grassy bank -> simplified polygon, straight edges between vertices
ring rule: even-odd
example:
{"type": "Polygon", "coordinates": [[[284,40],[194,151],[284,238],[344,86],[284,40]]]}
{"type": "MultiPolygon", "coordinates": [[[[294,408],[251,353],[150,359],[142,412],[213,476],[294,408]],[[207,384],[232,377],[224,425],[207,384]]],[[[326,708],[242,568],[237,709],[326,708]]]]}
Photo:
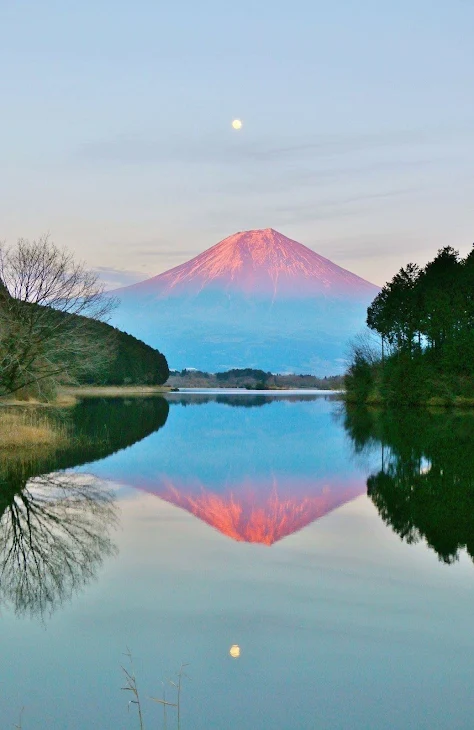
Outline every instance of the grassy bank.
{"type": "Polygon", "coordinates": [[[13,451],[33,449],[39,447],[55,449],[64,446],[68,440],[67,426],[59,422],[53,422],[42,409],[22,409],[14,407],[12,408],[0,408],[0,458],[13,451]]]}
{"type": "Polygon", "coordinates": [[[130,385],[132,386],[82,386],[65,388],[60,391],[60,396],[65,397],[79,398],[88,397],[108,397],[112,398],[137,396],[141,397],[157,395],[169,392],[171,388],[163,385],[161,386],[130,385]]]}
{"type": "Polygon", "coordinates": [[[50,401],[40,401],[34,397],[22,398],[16,398],[12,396],[8,396],[0,397],[0,408],[5,407],[17,406],[20,407],[24,406],[36,408],[61,408],[74,406],[82,398],[94,398],[146,397],[165,394],[171,390],[170,386],[148,386],[144,385],[126,386],[101,386],[83,385],[85,386],[64,387],[59,390],[55,399],[50,401]]]}
{"type": "MultiPolygon", "coordinates": [[[[474,397],[454,396],[452,397],[432,396],[423,400],[411,400],[408,405],[417,407],[428,408],[438,408],[445,409],[450,408],[469,409],[474,408],[474,397]]],[[[380,406],[379,407],[389,406],[393,407],[394,403],[386,401],[377,391],[373,391],[364,399],[359,398],[352,393],[348,392],[343,392],[342,397],[345,402],[351,405],[380,406]]]]}
{"type": "Polygon", "coordinates": [[[20,399],[9,396],[4,396],[0,397],[0,409],[4,407],[22,407],[45,408],[55,407],[58,408],[70,407],[77,404],[77,397],[71,393],[65,392],[59,392],[53,401],[41,401],[33,397],[20,399]]]}

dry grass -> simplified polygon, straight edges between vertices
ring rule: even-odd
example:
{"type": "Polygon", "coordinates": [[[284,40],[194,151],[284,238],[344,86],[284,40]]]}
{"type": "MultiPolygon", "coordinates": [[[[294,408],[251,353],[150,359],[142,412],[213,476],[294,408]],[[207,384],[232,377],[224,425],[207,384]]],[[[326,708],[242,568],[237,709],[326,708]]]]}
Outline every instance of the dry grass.
{"type": "Polygon", "coordinates": [[[61,390],[60,397],[109,397],[140,396],[140,397],[165,393],[170,391],[170,387],[162,386],[137,386],[82,386],[65,388],[61,390]]]}
{"type": "Polygon", "coordinates": [[[9,406],[62,407],[68,407],[76,405],[79,399],[89,397],[106,397],[115,398],[136,396],[141,397],[158,395],[166,393],[172,389],[168,386],[90,386],[62,387],[54,400],[43,402],[33,398],[16,398],[12,396],[0,396],[0,405],[9,406]]]}
{"type": "Polygon", "coordinates": [[[37,410],[18,408],[1,408],[0,413],[0,453],[10,450],[20,448],[25,449],[34,448],[40,446],[54,448],[59,447],[67,441],[68,436],[66,427],[53,421],[47,417],[45,413],[37,410]]]}
{"type": "Polygon", "coordinates": [[[71,393],[61,391],[53,401],[40,401],[34,398],[21,399],[5,396],[0,396],[0,408],[3,406],[8,407],[15,406],[41,408],[58,407],[68,407],[76,405],[79,400],[71,393]]]}

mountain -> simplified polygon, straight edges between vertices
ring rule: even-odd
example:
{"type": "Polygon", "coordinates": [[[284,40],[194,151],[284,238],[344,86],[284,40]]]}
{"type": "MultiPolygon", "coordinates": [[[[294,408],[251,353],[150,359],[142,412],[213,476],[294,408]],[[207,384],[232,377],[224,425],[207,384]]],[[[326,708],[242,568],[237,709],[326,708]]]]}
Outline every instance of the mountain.
{"type": "Polygon", "coordinates": [[[316,373],[322,376],[343,371],[348,339],[363,327],[367,307],[379,291],[378,287],[342,268],[303,245],[269,228],[236,233],[187,262],[148,280],[113,292],[122,300],[112,323],[165,352],[171,367],[175,369],[194,368],[215,372],[238,367],[255,367],[274,372],[316,373]]]}

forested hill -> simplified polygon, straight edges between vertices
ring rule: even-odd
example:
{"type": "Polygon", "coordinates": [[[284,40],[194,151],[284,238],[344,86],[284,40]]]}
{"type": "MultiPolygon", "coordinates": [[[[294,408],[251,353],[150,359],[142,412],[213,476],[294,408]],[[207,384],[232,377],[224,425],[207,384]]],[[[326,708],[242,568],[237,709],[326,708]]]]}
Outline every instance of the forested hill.
{"type": "Polygon", "coordinates": [[[63,312],[54,309],[12,299],[0,281],[0,393],[17,389],[8,382],[10,374],[15,385],[15,363],[25,361],[31,352],[35,353],[39,366],[31,378],[30,373],[24,376],[34,382],[35,378],[44,383],[44,372],[49,372],[44,363],[52,363],[51,371],[57,370],[57,382],[96,385],[162,385],[168,379],[169,370],[166,358],[162,353],[131,335],[121,331],[102,321],[63,312]]]}
{"type": "Polygon", "coordinates": [[[98,370],[95,364],[89,372],[84,366],[77,378],[81,384],[108,385],[162,385],[168,379],[169,370],[166,358],[163,354],[142,341],[103,322],[90,321],[90,337],[104,341],[104,346],[110,354],[98,370]]]}
{"type": "Polygon", "coordinates": [[[13,395],[20,400],[53,401],[57,396],[58,388],[65,385],[162,385],[168,379],[169,371],[166,359],[157,349],[105,323],[116,303],[114,299],[107,296],[97,276],[74,262],[71,256],[44,237],[36,241],[19,240],[17,245],[1,251],[0,264],[0,397],[13,395]]]}

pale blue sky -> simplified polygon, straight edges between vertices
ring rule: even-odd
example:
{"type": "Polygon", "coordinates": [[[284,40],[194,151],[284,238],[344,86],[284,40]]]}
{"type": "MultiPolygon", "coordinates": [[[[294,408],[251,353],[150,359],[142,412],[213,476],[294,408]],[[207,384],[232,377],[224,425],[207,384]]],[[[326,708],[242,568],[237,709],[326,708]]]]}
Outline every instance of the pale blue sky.
{"type": "Polygon", "coordinates": [[[108,282],[123,283],[151,276],[185,260],[237,230],[271,226],[376,283],[382,283],[410,259],[423,264],[441,245],[452,244],[467,253],[474,238],[474,5],[471,0],[400,0],[396,3],[371,0],[328,2],[305,0],[218,1],[102,0],[0,0],[0,134],[0,238],[12,242],[19,236],[33,237],[46,231],[103,273],[108,282]],[[245,127],[238,133],[230,128],[233,117],[241,117],[245,127]]]}

